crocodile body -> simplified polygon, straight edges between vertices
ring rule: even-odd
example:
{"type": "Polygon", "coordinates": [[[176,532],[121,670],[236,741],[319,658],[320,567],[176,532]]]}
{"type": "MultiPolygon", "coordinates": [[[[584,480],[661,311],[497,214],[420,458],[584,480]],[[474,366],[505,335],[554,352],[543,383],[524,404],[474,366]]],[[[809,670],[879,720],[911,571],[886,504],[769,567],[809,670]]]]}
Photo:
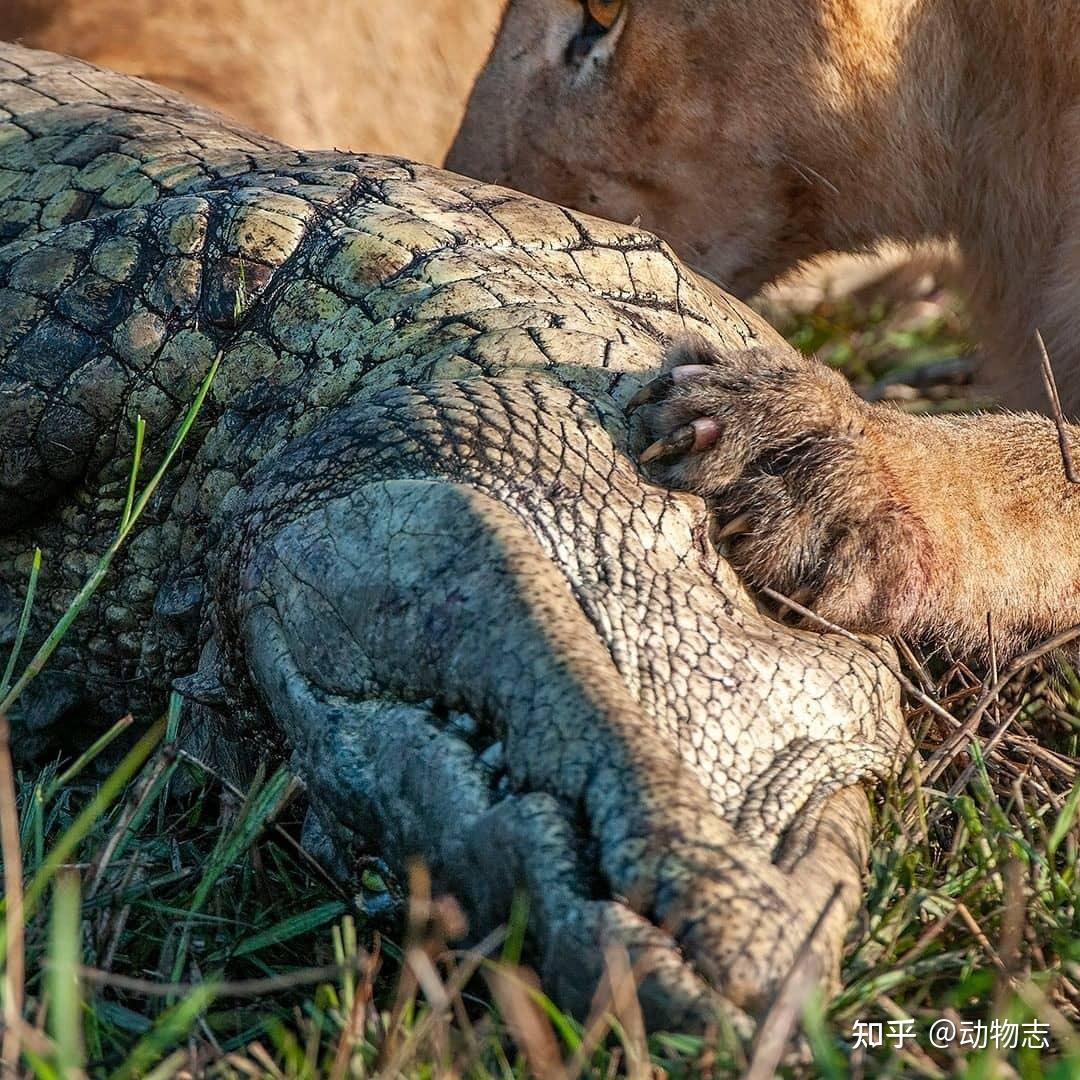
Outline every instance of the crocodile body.
{"type": "Polygon", "coordinates": [[[175,683],[194,700],[192,719],[241,760],[288,753],[326,834],[339,849],[376,851],[397,869],[416,856],[463,902],[476,935],[504,920],[516,888],[530,891],[530,945],[548,987],[570,1008],[586,1011],[609,942],[623,943],[642,966],[641,994],[651,1026],[703,1027],[717,1008],[763,1010],[801,954],[834,979],[844,932],[858,903],[870,823],[865,784],[894,770],[907,748],[894,682],[865,650],[841,638],[790,629],[763,616],[710,542],[705,504],[649,485],[634,467],[624,404],[659,367],[669,340],[690,330],[719,350],[759,344],[772,333],[739,305],[704,287],[653,236],[402,160],[297,152],[237,127],[162,90],[63,57],[0,46],[0,629],[14,629],[34,546],[45,553],[30,640],[40,640],[113,538],[127,490],[136,415],[147,421],[144,474],[158,462],[216,355],[221,365],[197,422],[139,530],[13,719],[24,755],[65,739],[91,714],[152,716],[175,683]]]}

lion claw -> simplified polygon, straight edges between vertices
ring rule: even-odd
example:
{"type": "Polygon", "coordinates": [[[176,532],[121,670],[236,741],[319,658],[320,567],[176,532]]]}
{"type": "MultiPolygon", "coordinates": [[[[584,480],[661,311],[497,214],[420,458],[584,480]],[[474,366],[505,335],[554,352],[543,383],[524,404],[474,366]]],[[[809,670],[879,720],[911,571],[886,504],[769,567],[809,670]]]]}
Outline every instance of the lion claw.
{"type": "Polygon", "coordinates": [[[719,435],[719,425],[713,418],[696,418],[689,424],[679,427],[665,437],[654,442],[640,454],[639,463],[644,465],[654,460],[695,452],[700,452],[715,444],[719,435]]]}

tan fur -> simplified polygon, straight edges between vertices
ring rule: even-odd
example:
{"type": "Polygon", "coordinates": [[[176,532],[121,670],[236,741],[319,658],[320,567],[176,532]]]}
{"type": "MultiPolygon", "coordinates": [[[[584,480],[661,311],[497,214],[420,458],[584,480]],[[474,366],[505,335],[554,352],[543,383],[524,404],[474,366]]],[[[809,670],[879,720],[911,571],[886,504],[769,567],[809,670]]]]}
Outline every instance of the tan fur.
{"type": "Polygon", "coordinates": [[[566,62],[565,49],[583,22],[579,0],[511,0],[497,45],[478,84],[448,165],[619,220],[635,219],[664,236],[697,268],[743,298],[801,259],[827,250],[864,250],[880,240],[956,239],[965,257],[978,325],[988,354],[987,375],[1008,404],[1031,409],[1044,405],[1032,344],[1032,330],[1041,328],[1055,358],[1067,408],[1080,413],[1080,0],[628,0],[623,18],[580,65],[566,62]]]}
{"type": "Polygon", "coordinates": [[[304,0],[0,0],[0,38],[69,54],[171,86],[292,145],[391,153],[435,163],[442,159],[459,119],[470,87],[492,40],[505,0],[304,0]]]}
{"type": "MultiPolygon", "coordinates": [[[[751,350],[722,356],[685,344],[672,351],[670,366],[705,365],[705,370],[673,385],[663,382],[654,402],[641,411],[648,440],[664,439],[701,416],[717,422],[717,440],[695,452],[670,455],[650,468],[659,481],[703,495],[715,510],[719,528],[739,517],[745,529],[729,541],[728,556],[750,582],[796,597],[822,616],[855,631],[946,640],[963,651],[987,652],[989,613],[998,655],[1010,656],[1046,636],[1080,624],[1080,491],[1065,481],[1053,422],[1032,414],[947,417],[911,416],[860,401],[840,374],[790,350],[751,350]]],[[[1080,430],[1073,428],[1073,453],[1080,461],[1080,430]]]]}
{"type": "MultiPolygon", "coordinates": [[[[743,297],[807,256],[830,250],[858,251],[881,241],[954,240],[963,253],[990,379],[1006,402],[1018,408],[1045,408],[1032,334],[1040,327],[1053,353],[1067,411],[1080,414],[1080,0],[629,0],[616,28],[583,44],[584,6],[576,0],[511,0],[494,51],[478,82],[448,163],[453,168],[621,220],[637,219],[669,240],[696,268],[743,297]]],[[[706,496],[723,522],[738,517],[746,528],[731,542],[731,558],[753,582],[807,597],[819,613],[853,629],[943,638],[968,649],[986,645],[989,613],[1001,653],[1013,653],[1040,636],[1080,623],[1080,488],[1065,481],[1054,425],[1038,416],[1012,414],[949,419],[911,417],[860,402],[837,375],[788,351],[705,357],[677,348],[672,365],[695,364],[679,383],[666,382],[644,413],[646,435],[671,451],[651,466],[660,480],[706,496]]],[[[1080,428],[1071,429],[1075,455],[1080,461],[1080,428]]]]}

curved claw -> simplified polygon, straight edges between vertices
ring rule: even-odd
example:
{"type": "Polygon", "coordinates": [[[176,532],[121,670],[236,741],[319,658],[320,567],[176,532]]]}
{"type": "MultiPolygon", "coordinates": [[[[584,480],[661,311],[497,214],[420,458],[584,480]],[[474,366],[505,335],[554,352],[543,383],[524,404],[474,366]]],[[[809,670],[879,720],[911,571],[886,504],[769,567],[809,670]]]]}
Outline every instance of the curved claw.
{"type": "Polygon", "coordinates": [[[673,386],[693,379],[709,372],[710,368],[705,365],[691,364],[676,366],[652,380],[644,386],[631,398],[626,407],[627,414],[631,415],[641,406],[657,402],[667,396],[673,386]]]}
{"type": "Polygon", "coordinates": [[[639,463],[643,465],[657,459],[705,450],[716,442],[721,428],[715,420],[708,418],[697,418],[689,424],[679,427],[665,437],[654,442],[643,451],[639,457],[639,463]]]}
{"type": "Polygon", "coordinates": [[[696,440],[696,433],[692,424],[678,428],[665,438],[655,441],[642,452],[639,458],[639,463],[643,465],[657,459],[684,454],[692,449],[696,440]]]}
{"type": "Polygon", "coordinates": [[[715,538],[717,542],[722,542],[732,538],[752,531],[751,515],[745,511],[715,531],[715,538]]]}
{"type": "Polygon", "coordinates": [[[665,397],[675,382],[672,373],[668,372],[657,377],[644,385],[628,402],[625,410],[628,415],[632,415],[636,410],[645,405],[653,403],[665,397]]]}

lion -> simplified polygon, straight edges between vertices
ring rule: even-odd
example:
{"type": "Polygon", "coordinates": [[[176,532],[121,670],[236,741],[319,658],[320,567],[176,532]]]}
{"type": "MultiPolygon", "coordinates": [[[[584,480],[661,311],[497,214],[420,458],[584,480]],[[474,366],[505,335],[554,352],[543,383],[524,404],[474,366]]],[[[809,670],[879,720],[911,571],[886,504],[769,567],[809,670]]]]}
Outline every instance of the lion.
{"type": "Polygon", "coordinates": [[[70,55],[166,85],[291,145],[398,154],[431,163],[441,161],[457,127],[470,88],[493,39],[504,0],[413,0],[172,0],[4,0],[0,5],[0,38],[70,55]]]}
{"type": "MultiPolygon", "coordinates": [[[[1080,407],[1080,1],[1011,0],[512,0],[446,162],[450,169],[654,230],[697,270],[743,299],[803,259],[829,251],[864,251],[881,241],[948,241],[960,248],[975,323],[985,349],[984,378],[1013,410],[1046,408],[1034,332],[1040,330],[1054,359],[1067,414],[1080,407]]],[[[1080,623],[1080,487],[1067,477],[1054,423],[1028,413],[958,417],[912,417],[858,400],[840,377],[812,361],[776,348],[712,357],[689,342],[674,349],[668,374],[646,391],[641,413],[651,446],[642,457],[660,480],[705,496],[718,510],[718,535],[750,581],[800,599],[819,615],[854,631],[922,636],[977,650],[992,635],[1000,652],[1018,652],[1036,640],[1080,623]]],[[[1060,444],[1080,456],[1080,428],[1062,426],[1060,444]]]]}

